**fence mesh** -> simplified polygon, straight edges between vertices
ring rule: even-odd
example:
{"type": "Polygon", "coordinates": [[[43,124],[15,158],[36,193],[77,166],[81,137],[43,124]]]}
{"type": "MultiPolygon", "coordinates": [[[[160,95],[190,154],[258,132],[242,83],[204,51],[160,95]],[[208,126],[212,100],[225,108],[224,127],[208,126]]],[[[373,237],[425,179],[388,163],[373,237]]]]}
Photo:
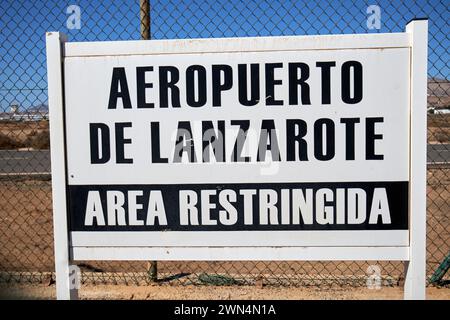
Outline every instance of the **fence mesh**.
{"type": "MultiPolygon", "coordinates": [[[[137,40],[141,38],[140,0],[116,1],[44,1],[0,0],[1,47],[0,110],[0,282],[51,281],[54,273],[50,166],[49,153],[45,36],[46,31],[63,31],[71,41],[137,40]]],[[[428,118],[427,261],[427,275],[431,276],[449,252],[450,174],[450,90],[448,57],[449,31],[448,1],[377,1],[375,6],[365,1],[236,1],[152,1],[150,5],[150,38],[157,39],[262,36],[394,32],[403,32],[407,22],[414,17],[429,17],[428,118]]],[[[386,284],[394,285],[401,281],[403,265],[397,262],[273,262],[158,262],[158,279],[164,282],[186,284],[247,284],[261,282],[277,285],[366,285],[367,266],[375,264],[381,267],[383,278],[386,284]]],[[[83,281],[118,283],[147,283],[151,280],[148,262],[78,262],[83,271],[83,281]]]]}

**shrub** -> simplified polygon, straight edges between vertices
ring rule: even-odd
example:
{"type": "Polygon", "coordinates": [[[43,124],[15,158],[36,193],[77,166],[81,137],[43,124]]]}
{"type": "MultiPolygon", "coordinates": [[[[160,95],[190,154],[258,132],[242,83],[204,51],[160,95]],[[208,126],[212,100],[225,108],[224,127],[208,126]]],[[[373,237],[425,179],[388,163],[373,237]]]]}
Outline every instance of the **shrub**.
{"type": "Polygon", "coordinates": [[[45,130],[44,131],[36,132],[38,133],[34,132],[30,133],[24,143],[26,147],[27,147],[40,150],[41,149],[49,149],[50,145],[49,135],[49,131],[45,130]]]}
{"type": "Polygon", "coordinates": [[[23,147],[23,143],[20,141],[2,133],[0,133],[0,149],[3,150],[11,149],[15,149],[23,147]]]}

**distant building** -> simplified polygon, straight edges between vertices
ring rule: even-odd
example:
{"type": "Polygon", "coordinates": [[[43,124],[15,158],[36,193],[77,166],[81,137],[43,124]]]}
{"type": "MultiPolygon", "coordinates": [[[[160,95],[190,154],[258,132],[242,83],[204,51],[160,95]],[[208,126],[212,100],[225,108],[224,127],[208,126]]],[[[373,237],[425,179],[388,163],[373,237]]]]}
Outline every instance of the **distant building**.
{"type": "Polygon", "coordinates": [[[39,121],[48,119],[48,106],[43,104],[29,108],[22,112],[21,112],[18,104],[11,104],[10,108],[10,112],[6,112],[0,113],[0,121],[39,121]]]}
{"type": "Polygon", "coordinates": [[[15,114],[19,112],[19,105],[17,104],[11,104],[10,108],[10,112],[11,114],[15,114]]]}
{"type": "Polygon", "coordinates": [[[450,109],[436,109],[435,111],[434,109],[434,114],[450,114],[450,109]]]}

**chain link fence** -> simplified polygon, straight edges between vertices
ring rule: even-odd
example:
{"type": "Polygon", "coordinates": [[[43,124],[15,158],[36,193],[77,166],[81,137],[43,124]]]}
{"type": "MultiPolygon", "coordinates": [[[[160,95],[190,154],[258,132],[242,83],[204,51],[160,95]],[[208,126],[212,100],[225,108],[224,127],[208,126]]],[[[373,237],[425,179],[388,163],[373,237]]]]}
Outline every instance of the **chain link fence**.
{"type": "MultiPolygon", "coordinates": [[[[54,274],[50,163],[49,152],[45,36],[45,31],[61,31],[68,34],[69,41],[137,40],[141,38],[140,0],[76,1],[44,1],[0,0],[1,47],[0,110],[0,282],[21,282],[52,281],[54,274]]],[[[428,138],[428,186],[427,273],[430,277],[449,253],[450,177],[450,137],[449,26],[448,1],[289,1],[242,0],[222,1],[160,1],[150,0],[150,31],[148,35],[152,39],[197,38],[392,32],[403,32],[407,22],[414,17],[429,17],[428,138]]],[[[232,285],[262,283],[276,285],[364,285],[373,265],[379,266],[385,285],[396,285],[402,280],[403,266],[401,262],[158,262],[158,281],[167,283],[232,285]]],[[[137,262],[90,262],[78,263],[83,272],[83,282],[132,283],[151,283],[151,263],[137,262]]]]}

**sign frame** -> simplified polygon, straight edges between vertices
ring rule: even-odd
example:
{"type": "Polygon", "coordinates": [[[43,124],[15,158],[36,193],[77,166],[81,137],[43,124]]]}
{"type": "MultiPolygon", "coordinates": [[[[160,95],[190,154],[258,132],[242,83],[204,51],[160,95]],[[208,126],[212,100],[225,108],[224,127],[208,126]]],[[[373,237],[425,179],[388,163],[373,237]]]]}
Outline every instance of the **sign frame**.
{"type": "Polygon", "coordinates": [[[74,260],[246,260],[306,260],[310,261],[333,260],[374,260],[405,261],[405,278],[404,299],[425,299],[426,257],[426,145],[427,133],[426,122],[427,88],[427,47],[428,19],[414,19],[406,25],[406,33],[308,36],[285,37],[231,38],[225,42],[221,39],[167,40],[152,41],[151,46],[146,41],[127,41],[126,53],[141,54],[152,52],[165,53],[180,53],[186,51],[186,46],[175,46],[167,44],[188,41],[190,52],[206,52],[213,41],[220,47],[220,52],[255,51],[268,51],[276,45],[278,50],[307,50],[393,48],[405,47],[410,49],[410,131],[409,142],[410,146],[409,165],[409,246],[374,246],[347,247],[342,246],[298,247],[144,247],[72,247],[68,228],[67,191],[67,168],[65,127],[64,58],[71,55],[98,55],[106,51],[112,55],[122,52],[124,47],[118,42],[69,43],[65,34],[58,32],[50,32],[46,33],[51,156],[55,263],[57,299],[76,299],[78,295],[77,288],[73,286],[70,266],[74,260]]]}

